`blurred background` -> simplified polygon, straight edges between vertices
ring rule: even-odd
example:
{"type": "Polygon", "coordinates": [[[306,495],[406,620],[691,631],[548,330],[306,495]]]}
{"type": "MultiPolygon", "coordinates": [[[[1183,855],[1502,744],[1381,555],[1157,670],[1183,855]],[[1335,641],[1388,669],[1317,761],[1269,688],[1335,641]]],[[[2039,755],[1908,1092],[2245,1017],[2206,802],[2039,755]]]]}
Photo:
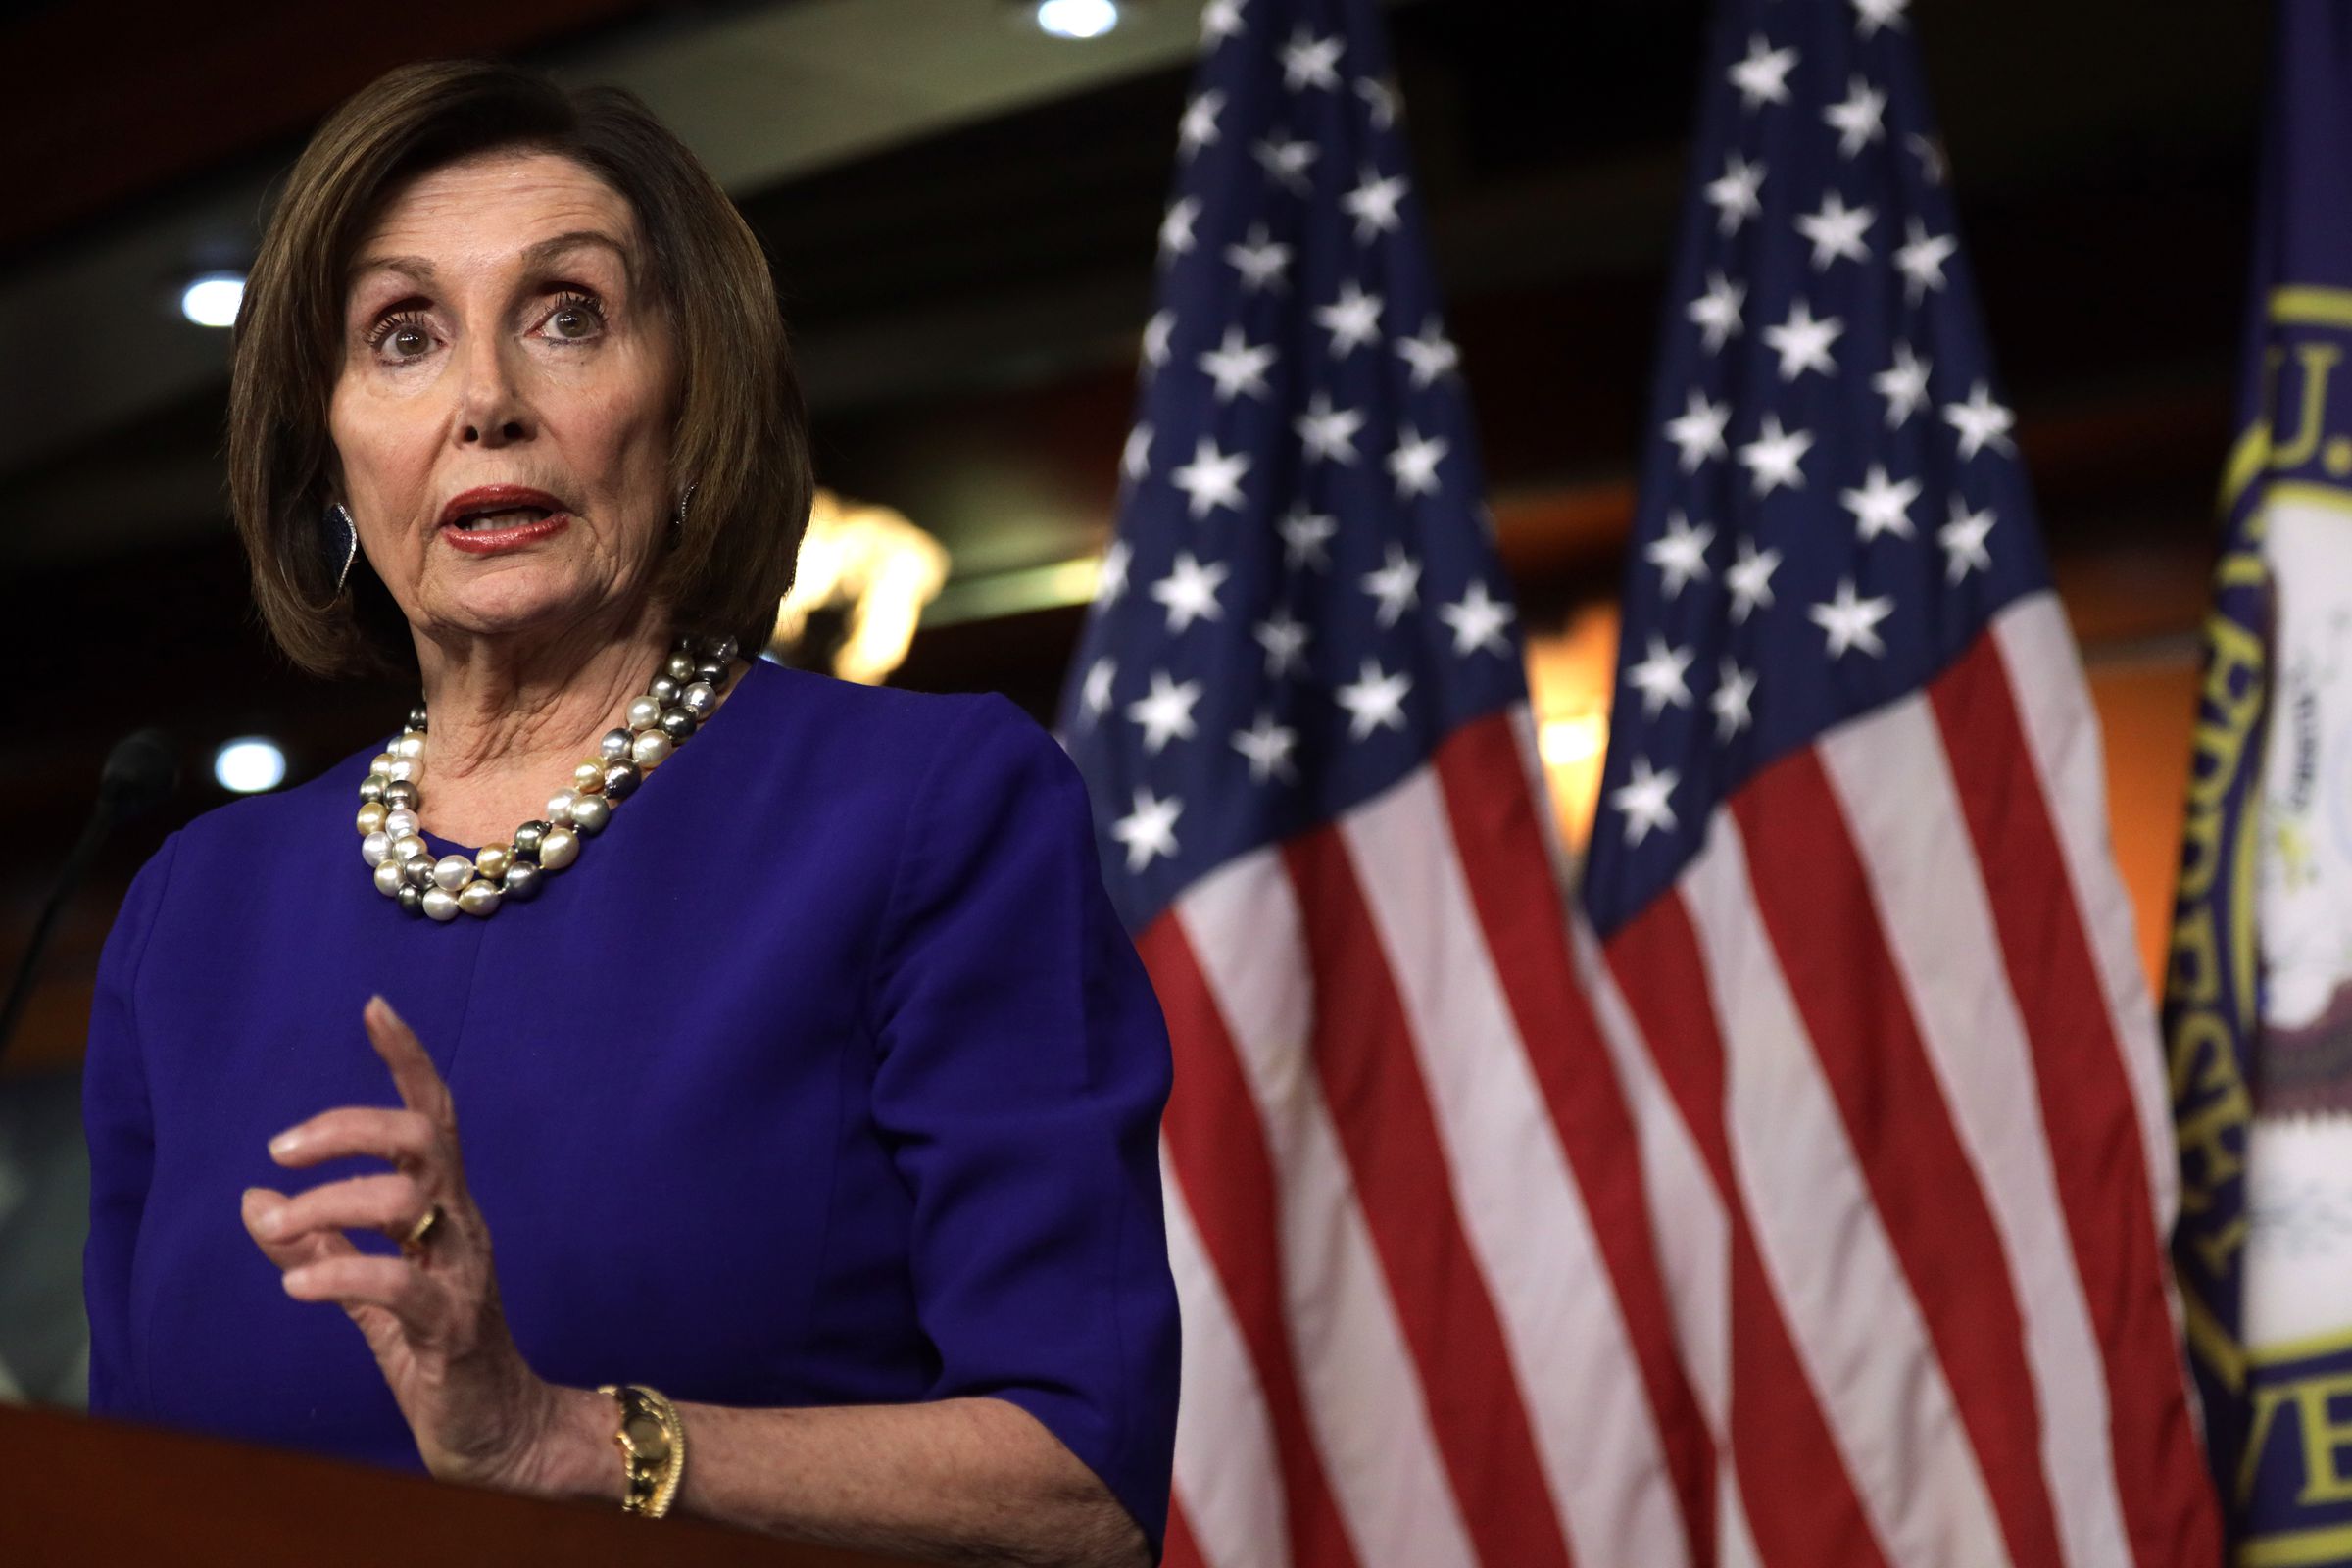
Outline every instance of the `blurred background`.
{"type": "MultiPolygon", "coordinates": [[[[1182,0],[778,0],[760,5],[546,0],[346,7],[270,0],[221,9],[93,2],[20,8],[0,28],[13,87],[0,101],[10,176],[0,210],[0,647],[26,703],[0,745],[0,958],[12,973],[118,737],[161,724],[181,757],[178,793],[118,833],[68,908],[0,1073],[0,1399],[81,1400],[79,1055],[99,950],[129,876],[169,831],[246,786],[298,782],[395,727],[415,694],[300,677],[264,641],[221,498],[227,332],[207,323],[249,258],[276,183],[322,114],[387,67],[417,58],[489,53],[638,91],[727,185],[768,249],[811,406],[818,478],[836,499],[804,574],[825,596],[779,658],[927,689],[1000,689],[1050,723],[1108,527],[1199,13],[1182,0]]],[[[1915,12],[1986,319],[2105,731],[2116,840],[2153,974],[2170,895],[2243,289],[2266,22],[2259,9],[2161,0],[1926,0],[1915,12]]],[[[1388,10],[1419,192],[1480,431],[1502,552],[1519,597],[1553,800],[1570,846],[1583,844],[1602,755],[1636,455],[1701,62],[1702,6],[1666,0],[1397,0],[1388,10]]]]}

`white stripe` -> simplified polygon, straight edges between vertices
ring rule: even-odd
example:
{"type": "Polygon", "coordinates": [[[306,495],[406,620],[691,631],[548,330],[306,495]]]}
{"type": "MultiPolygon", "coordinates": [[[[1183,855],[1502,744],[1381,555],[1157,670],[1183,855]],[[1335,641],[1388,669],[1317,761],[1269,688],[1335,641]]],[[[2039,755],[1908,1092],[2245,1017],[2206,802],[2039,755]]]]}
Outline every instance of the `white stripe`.
{"type": "Polygon", "coordinates": [[[2081,1568],[2132,1561],[2112,1459],[2103,1360],[2064,1220],[2031,1045],[2010,982],[1995,920],[1936,718],[1925,696],[1915,696],[1825,736],[1818,747],[1861,856],[1877,910],[1949,1115],[2000,1235],[2013,1293],[2024,1321],[2026,1353],[2041,1417],[2041,1457],[2067,1561],[2081,1568]]]}
{"type": "Polygon", "coordinates": [[[2015,602],[1994,617],[1992,629],[2065,859],[2074,899],[2089,937],[2138,1117],[2160,1247],[2169,1247],[2177,1207],[2179,1180],[2170,1106],[2154,1007],[2137,952],[2134,915],[2112,858],[2101,738],[2073,638],[2054,594],[2044,591],[2015,602]]]}
{"type": "Polygon", "coordinates": [[[1761,922],[1739,831],[1727,810],[1716,812],[1704,850],[1686,868],[1680,893],[1692,919],[1724,1043],[1729,1145],[1735,1177],[1763,1266],[1841,1458],[1887,1559],[1905,1568],[1989,1568],[2009,1560],[1984,1478],[1960,1423],[1952,1394],[1858,1165],[1842,1120],[1761,922]]]}
{"type": "Polygon", "coordinates": [[[1298,902],[1276,851],[1259,851],[1220,867],[1183,895],[1174,910],[1231,1034],[1266,1135],[1280,1206],[1278,1242],[1285,1272],[1285,1306],[1308,1422],[1360,1562],[1469,1565],[1475,1557],[1436,1446],[1423,1395],[1311,1058],[1309,976],[1298,902]]]}
{"type": "Polygon", "coordinates": [[[1454,1203],[1493,1300],[1552,1495],[1576,1560],[1664,1565],[1689,1561],[1690,1553],[1652,1410],[1609,1269],[1504,996],[1452,839],[1446,807],[1434,770],[1425,766],[1341,819],[1342,835],[1397,991],[1447,1163],[1454,1203]]]}
{"type": "Polygon", "coordinates": [[[1179,1404],[1175,1441],[1174,1483],[1203,1561],[1211,1568],[1285,1568],[1289,1560],[1283,1475],[1262,1393],[1247,1347],[1197,1230],[1163,1140],[1161,1165],[1169,1259],[1181,1308],[1183,1396],[1179,1404]]]}

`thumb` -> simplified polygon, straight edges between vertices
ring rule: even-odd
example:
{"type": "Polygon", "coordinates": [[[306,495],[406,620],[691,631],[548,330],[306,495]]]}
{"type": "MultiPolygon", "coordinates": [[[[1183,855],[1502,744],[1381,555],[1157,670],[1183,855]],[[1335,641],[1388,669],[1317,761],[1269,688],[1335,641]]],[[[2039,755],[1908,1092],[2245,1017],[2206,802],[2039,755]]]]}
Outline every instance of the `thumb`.
{"type": "Polygon", "coordinates": [[[258,1216],[286,1202],[286,1195],[267,1187],[246,1188],[241,1197],[241,1217],[251,1238],[269,1259],[282,1271],[330,1257],[352,1253],[357,1250],[342,1233],[331,1230],[315,1231],[286,1241],[266,1240],[254,1228],[258,1216]]]}

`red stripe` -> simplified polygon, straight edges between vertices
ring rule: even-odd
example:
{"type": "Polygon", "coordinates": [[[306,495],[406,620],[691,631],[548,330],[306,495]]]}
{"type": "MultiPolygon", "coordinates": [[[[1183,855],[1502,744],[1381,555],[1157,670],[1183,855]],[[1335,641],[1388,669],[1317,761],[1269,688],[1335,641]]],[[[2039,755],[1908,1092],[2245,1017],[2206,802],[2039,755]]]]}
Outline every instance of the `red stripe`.
{"type": "Polygon", "coordinates": [[[1771,1568],[1885,1568],[1886,1561],[1802,1366],[1757,1251],[1731,1164],[1726,1120],[1724,1052],[1696,938],[1680,894],[1656,898],[1607,943],[1606,957],[1645,1042],[1718,1186],[1730,1234],[1730,1441],[1745,1512],[1761,1560],[1771,1568]]]}
{"type": "MultiPolygon", "coordinates": [[[[1402,1005],[1340,832],[1328,823],[1290,841],[1283,853],[1298,897],[1316,1004],[1311,1040],[1312,1055],[1427,1401],[1431,1423],[1475,1549],[1488,1568],[1533,1568],[1569,1563],[1568,1548],[1545,1483],[1522,1394],[1512,1372],[1496,1309],[1469,1248],[1402,1005]]],[[[1573,1391],[1544,1390],[1544,1397],[1568,1396],[1573,1391]]]]}
{"type": "Polygon", "coordinates": [[[1161,1125],[1176,1177],[1253,1363],[1277,1446],[1293,1568],[1354,1568],[1355,1558],[1308,1425],[1286,1320],[1283,1265],[1277,1241],[1279,1201],[1273,1163],[1233,1039],[1173,910],[1153,921],[1137,942],[1163,1011],[1171,1038],[1175,1086],[1161,1125]]]}
{"type": "Polygon", "coordinates": [[[1729,804],[1746,846],[1755,905],[1841,1116],[1877,1209],[1922,1312],[2018,1568],[2040,1568],[2061,1562],[2054,1508],[2040,1462],[2042,1423],[2025,1350],[2023,1322],[1998,1230],[1950,1118],[1876,909],[1866,872],[1817,752],[1802,748],[1757,774],[1729,804]]]}
{"type": "Polygon", "coordinates": [[[1678,1356],[1662,1275],[1654,1248],[1632,1113],[1606,1047],[1571,968],[1570,933],[1508,714],[1467,724],[1442,745],[1434,761],[1465,878],[1519,1033],[1594,1231],[1660,1434],[1695,1566],[1715,1561],[1715,1480],[1712,1442],[1678,1356]]]}
{"type": "Polygon", "coordinates": [[[2060,1200],[2104,1361],[2115,1467],[2128,1528],[2139,1565],[2212,1564],[2222,1555],[2217,1510],[2188,1410],[2146,1177],[2146,1152],[2105,992],[1997,644],[1987,636],[1929,689],[1990,900],[2008,972],[2028,1032],[2060,1200]]]}
{"type": "Polygon", "coordinates": [[[1171,1496],[1162,1560],[1162,1568],[1210,1568],[1192,1531],[1180,1496],[1171,1496]]]}

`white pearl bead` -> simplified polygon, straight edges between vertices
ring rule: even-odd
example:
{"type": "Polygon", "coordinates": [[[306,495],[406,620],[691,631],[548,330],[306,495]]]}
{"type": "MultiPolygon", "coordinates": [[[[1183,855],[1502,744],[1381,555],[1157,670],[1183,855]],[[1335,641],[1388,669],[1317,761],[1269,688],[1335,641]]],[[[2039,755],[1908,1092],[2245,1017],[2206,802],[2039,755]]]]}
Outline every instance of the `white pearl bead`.
{"type": "Polygon", "coordinates": [[[549,870],[559,870],[570,864],[576,858],[580,842],[576,833],[567,827],[552,827],[542,840],[538,857],[539,864],[549,870]]]}
{"type": "Polygon", "coordinates": [[[389,779],[396,781],[414,781],[417,768],[417,760],[407,758],[393,758],[383,769],[389,779]]]}
{"type": "Polygon", "coordinates": [[[552,825],[560,826],[570,824],[571,812],[577,797],[573,790],[565,789],[557,792],[550,797],[546,805],[545,818],[552,825]]]}
{"type": "Polygon", "coordinates": [[[460,855],[452,855],[437,860],[432,873],[435,883],[454,894],[474,878],[474,867],[469,858],[460,855]]]}
{"type": "Polygon", "coordinates": [[[500,886],[489,882],[477,880],[466,885],[458,895],[458,903],[464,912],[479,917],[486,917],[495,911],[503,896],[500,886]]]}
{"type": "Polygon", "coordinates": [[[397,759],[391,752],[384,752],[372,759],[368,768],[370,773],[384,776],[389,779],[389,768],[397,759]]]}
{"type": "Polygon", "coordinates": [[[420,832],[420,821],[416,812],[405,808],[388,812],[381,825],[381,829],[395,840],[415,835],[420,832]]]}
{"type": "Polygon", "coordinates": [[[430,856],[429,848],[419,837],[412,835],[397,835],[392,838],[391,858],[402,863],[419,857],[430,856]]]}
{"type": "Polygon", "coordinates": [[[416,759],[421,757],[424,747],[424,739],[420,734],[403,733],[392,745],[390,750],[395,759],[416,759]]]}
{"type": "Polygon", "coordinates": [[[639,732],[633,739],[631,758],[641,767],[651,766],[668,756],[673,744],[664,732],[657,729],[639,732]]]}
{"type": "Polygon", "coordinates": [[[392,840],[389,833],[379,830],[368,833],[363,840],[363,857],[371,867],[383,865],[390,854],[392,840]]]}
{"type": "Polygon", "coordinates": [[[403,883],[404,877],[401,862],[388,859],[377,864],[373,874],[374,885],[385,897],[396,897],[403,883]]]}
{"type": "Polygon", "coordinates": [[[662,705],[651,695],[642,695],[631,701],[626,711],[626,722],[631,729],[642,729],[658,723],[662,705]]]}
{"type": "Polygon", "coordinates": [[[422,911],[436,921],[446,922],[456,917],[461,908],[457,896],[446,889],[437,885],[425,890],[422,899],[422,911]]]}

